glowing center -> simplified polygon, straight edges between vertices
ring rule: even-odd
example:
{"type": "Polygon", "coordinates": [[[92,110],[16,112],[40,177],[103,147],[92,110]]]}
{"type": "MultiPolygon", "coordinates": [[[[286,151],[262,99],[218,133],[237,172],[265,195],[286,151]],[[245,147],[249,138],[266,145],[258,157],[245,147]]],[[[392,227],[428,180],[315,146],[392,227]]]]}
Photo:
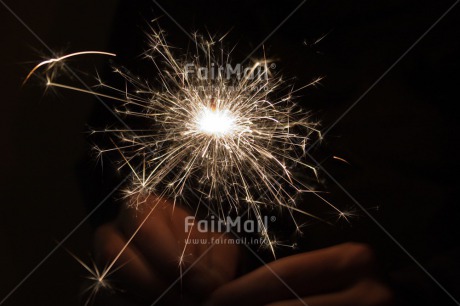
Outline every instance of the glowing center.
{"type": "Polygon", "coordinates": [[[234,127],[235,119],[233,115],[227,110],[220,110],[205,108],[199,115],[197,121],[198,129],[202,132],[211,135],[220,137],[231,133],[234,127]]]}

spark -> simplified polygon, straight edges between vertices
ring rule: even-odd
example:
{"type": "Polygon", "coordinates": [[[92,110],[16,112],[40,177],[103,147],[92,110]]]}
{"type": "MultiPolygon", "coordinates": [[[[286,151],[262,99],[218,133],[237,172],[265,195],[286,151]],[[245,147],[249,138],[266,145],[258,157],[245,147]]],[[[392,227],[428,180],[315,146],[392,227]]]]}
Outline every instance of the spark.
{"type": "Polygon", "coordinates": [[[82,52],[77,52],[69,54],[59,57],[43,61],[36,65],[29,73],[26,77],[23,83],[23,86],[30,78],[40,67],[44,66],[48,66],[48,69],[51,69],[55,64],[63,61],[69,58],[77,56],[86,55],[102,55],[115,57],[117,55],[113,53],[104,52],[100,51],[80,51],[82,52]]]}
{"type": "MultiPolygon", "coordinates": [[[[316,169],[304,162],[305,149],[313,134],[319,137],[318,123],[311,121],[309,115],[292,101],[295,91],[280,78],[273,76],[268,67],[268,60],[263,59],[244,69],[245,73],[230,78],[220,71],[216,72],[214,66],[226,67],[231,64],[229,55],[220,48],[218,57],[215,53],[215,41],[196,36],[197,41],[196,54],[188,55],[181,61],[174,56],[161,31],[150,34],[150,48],[145,57],[151,60],[157,75],[157,84],[142,79],[118,68],[113,71],[126,81],[126,89],[116,89],[101,82],[99,86],[106,89],[112,93],[97,92],[60,83],[48,78],[48,86],[92,94],[121,103],[116,108],[116,112],[130,118],[147,120],[148,127],[133,131],[126,128],[95,131],[93,133],[107,133],[115,146],[107,149],[98,148],[99,155],[117,150],[121,157],[121,168],[128,167],[132,176],[131,183],[125,191],[126,195],[163,191],[169,199],[185,198],[189,189],[205,195],[208,200],[220,213],[224,213],[223,203],[228,205],[229,210],[237,210],[247,206],[255,212],[261,207],[282,207],[296,211],[296,198],[300,193],[309,192],[316,194],[313,189],[297,179],[293,171],[297,167],[307,168],[316,177],[316,169]],[[145,166],[140,170],[135,170],[133,165],[138,161],[145,166]],[[208,72],[206,77],[198,77],[201,68],[208,72]],[[187,74],[187,65],[194,67],[193,74],[187,74]]],[[[319,78],[301,88],[318,84],[319,78]]]]}
{"type": "Polygon", "coordinates": [[[345,159],[337,156],[333,156],[333,160],[334,159],[338,160],[349,165],[352,165],[345,159]]]}
{"type": "Polygon", "coordinates": [[[66,250],[90,275],[86,277],[91,283],[81,294],[88,294],[86,301],[84,305],[87,306],[91,304],[94,300],[98,292],[103,289],[111,291],[114,291],[115,289],[112,285],[108,279],[111,275],[123,267],[126,263],[117,267],[112,270],[111,271],[112,267],[106,267],[101,271],[93,260],[91,265],[85,263],[84,261],[68,250],[66,250]]]}
{"type": "Polygon", "coordinates": [[[234,125],[235,119],[231,113],[227,110],[215,110],[208,108],[204,108],[201,113],[197,117],[197,125],[198,129],[209,135],[213,135],[217,137],[223,137],[231,133],[233,129],[234,125]]]}

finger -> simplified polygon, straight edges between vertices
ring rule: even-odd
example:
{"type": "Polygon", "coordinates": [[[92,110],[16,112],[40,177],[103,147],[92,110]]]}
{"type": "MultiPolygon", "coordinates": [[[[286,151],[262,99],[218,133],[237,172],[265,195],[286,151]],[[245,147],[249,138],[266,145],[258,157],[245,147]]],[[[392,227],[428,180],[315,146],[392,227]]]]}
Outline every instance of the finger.
{"type": "Polygon", "coordinates": [[[200,237],[205,237],[204,240],[206,243],[196,245],[199,250],[199,256],[191,255],[188,261],[184,262],[182,268],[184,272],[183,279],[184,284],[188,285],[188,289],[197,296],[206,297],[217,288],[231,280],[236,276],[238,265],[241,255],[239,246],[225,244],[227,235],[214,233],[203,233],[201,234],[194,234],[200,237]],[[216,240],[222,241],[216,244],[216,240]]]}
{"type": "MultiPolygon", "coordinates": [[[[95,247],[97,259],[103,266],[108,267],[120,253],[121,255],[110,271],[101,270],[101,273],[106,274],[107,281],[116,280],[116,285],[120,285],[124,289],[128,289],[131,295],[136,295],[138,299],[151,299],[161,294],[167,289],[169,284],[161,279],[141,253],[134,245],[128,245],[121,254],[120,251],[125,247],[127,240],[117,229],[113,224],[107,224],[99,227],[95,235],[95,247]],[[116,271],[114,275],[111,274],[116,271]]],[[[180,295],[174,290],[164,297],[171,302],[180,295]]]]}
{"type": "Polygon", "coordinates": [[[235,238],[227,234],[217,233],[206,233],[207,241],[214,244],[213,248],[208,251],[209,244],[202,244],[198,245],[200,254],[207,252],[202,261],[206,264],[209,270],[218,272],[221,279],[221,283],[226,283],[234,279],[237,274],[238,268],[243,258],[243,251],[242,246],[234,243],[235,238]]]}
{"type": "MultiPolygon", "coordinates": [[[[185,292],[189,292],[198,297],[204,297],[229,279],[233,277],[235,268],[229,262],[233,263],[237,260],[228,260],[226,265],[225,260],[228,256],[218,260],[214,253],[223,254],[223,246],[205,245],[206,249],[202,249],[199,245],[185,245],[186,238],[199,239],[205,237],[208,233],[200,233],[196,230],[192,230],[189,237],[185,230],[185,219],[190,213],[181,207],[176,207],[171,203],[160,199],[152,195],[147,203],[151,207],[145,209],[142,214],[133,215],[131,210],[123,211],[119,219],[120,225],[127,239],[139,229],[133,239],[133,243],[148,262],[166,280],[170,283],[175,283],[185,292]]],[[[227,250],[228,255],[232,253],[227,250]]]]}
{"type": "Polygon", "coordinates": [[[181,251],[177,238],[171,227],[172,209],[169,203],[151,195],[143,208],[139,210],[126,209],[121,212],[118,221],[121,232],[125,235],[126,239],[133,237],[132,245],[134,245],[149,263],[153,267],[166,277],[171,278],[171,274],[178,271],[178,261],[181,251]]]}
{"type": "Polygon", "coordinates": [[[373,256],[369,248],[363,245],[348,243],[324,249],[288,257],[275,261],[221,287],[212,294],[210,301],[217,305],[262,305],[271,301],[295,298],[296,294],[302,296],[336,291],[349,285],[364,275],[371,273],[373,265],[373,256]]]}
{"type": "Polygon", "coordinates": [[[288,300],[268,304],[265,306],[388,306],[393,305],[393,293],[388,288],[388,287],[377,281],[372,279],[367,279],[362,281],[361,281],[351,288],[340,292],[329,294],[319,295],[305,298],[288,300]]]}

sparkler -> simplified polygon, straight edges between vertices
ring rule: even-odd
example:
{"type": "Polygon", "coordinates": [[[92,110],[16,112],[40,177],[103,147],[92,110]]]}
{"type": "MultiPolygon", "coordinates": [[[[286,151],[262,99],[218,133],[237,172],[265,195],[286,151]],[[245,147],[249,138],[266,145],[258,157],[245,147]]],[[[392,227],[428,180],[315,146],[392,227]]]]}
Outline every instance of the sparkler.
{"type": "MultiPolygon", "coordinates": [[[[342,217],[346,216],[295,175],[301,169],[309,170],[313,178],[317,176],[316,169],[303,161],[310,137],[321,137],[317,123],[292,100],[296,91],[318,84],[320,78],[303,87],[295,90],[280,77],[273,74],[270,68],[270,60],[264,58],[245,68],[232,66],[230,54],[226,52],[221,39],[217,40],[194,35],[196,44],[193,51],[178,57],[167,43],[163,31],[153,31],[149,36],[149,49],[144,56],[151,62],[156,77],[155,81],[140,78],[122,69],[115,69],[115,73],[122,77],[126,84],[125,89],[117,89],[98,79],[99,90],[95,91],[57,82],[53,71],[58,63],[70,57],[90,53],[112,55],[104,52],[80,52],[42,62],[31,71],[26,80],[42,66],[46,67],[46,86],[67,89],[95,95],[118,102],[115,110],[118,114],[146,122],[144,128],[133,130],[128,127],[101,130],[93,132],[107,134],[114,146],[110,148],[96,148],[98,154],[103,155],[108,152],[119,152],[121,159],[120,168],[130,168],[131,181],[123,192],[134,210],[146,201],[149,194],[155,193],[174,202],[188,202],[192,193],[207,201],[209,209],[222,217],[231,212],[251,214],[262,225],[262,211],[266,209],[286,209],[291,215],[295,224],[294,213],[299,213],[318,218],[296,206],[296,199],[299,194],[308,192],[320,198],[329,205],[342,217]]],[[[116,258],[101,272],[85,267],[99,284],[91,288],[96,291],[107,286],[105,279],[126,247],[157,205],[156,203],[116,258]]],[[[268,230],[264,225],[261,233],[269,249],[275,254],[276,241],[270,238],[268,230]]],[[[179,260],[179,267],[183,263],[186,245],[179,260]]],[[[297,230],[301,231],[300,226],[296,224],[297,230]]]]}

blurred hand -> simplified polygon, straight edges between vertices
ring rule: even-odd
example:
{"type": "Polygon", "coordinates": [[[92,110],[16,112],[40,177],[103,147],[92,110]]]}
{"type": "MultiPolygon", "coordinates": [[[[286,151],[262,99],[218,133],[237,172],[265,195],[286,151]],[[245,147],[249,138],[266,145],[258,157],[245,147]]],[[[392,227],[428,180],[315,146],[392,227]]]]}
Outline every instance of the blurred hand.
{"type": "MultiPolygon", "coordinates": [[[[375,260],[372,252],[365,244],[347,243],[319,250],[286,257],[271,263],[236,279],[238,267],[243,260],[243,246],[221,243],[210,248],[212,239],[224,239],[230,237],[221,233],[199,233],[194,226],[189,234],[185,230],[185,217],[192,215],[187,210],[162,200],[120,257],[115,267],[125,264],[115,275],[118,286],[134,294],[113,296],[110,305],[150,305],[160,296],[162,301],[156,305],[202,305],[206,299],[206,305],[246,305],[295,306],[299,305],[318,306],[378,306],[391,305],[392,293],[377,277],[375,260]],[[182,267],[179,269],[179,263],[187,238],[192,239],[204,239],[210,243],[191,244],[187,246],[182,267]],[[181,270],[184,274],[181,280],[181,270]]],[[[102,267],[114,259],[149,212],[151,207],[158,199],[151,196],[143,211],[128,209],[123,210],[116,221],[102,226],[97,231],[95,237],[95,247],[98,261],[102,267]]]]}
{"type": "MultiPolygon", "coordinates": [[[[114,268],[125,265],[115,273],[114,277],[117,281],[117,287],[136,293],[130,297],[150,305],[171,286],[173,287],[161,298],[161,305],[192,305],[201,301],[217,288],[234,278],[241,258],[240,246],[235,245],[217,244],[211,247],[211,239],[223,239],[229,236],[219,233],[199,233],[194,225],[190,231],[190,237],[185,228],[185,217],[192,215],[187,210],[161,199],[157,206],[118,260],[114,268]],[[192,239],[206,239],[209,243],[188,244],[186,248],[180,268],[179,264],[187,238],[192,239]],[[184,275],[181,280],[181,271],[184,275]]],[[[158,200],[160,200],[151,195],[141,210],[123,209],[116,221],[100,226],[95,233],[95,241],[96,259],[101,267],[105,266],[113,260],[133,234],[158,200]]],[[[118,300],[123,297],[113,296],[118,300]]]]}
{"type": "Polygon", "coordinates": [[[226,284],[214,291],[206,305],[239,305],[302,306],[377,306],[392,305],[392,291],[376,278],[375,263],[372,251],[365,244],[347,243],[323,249],[287,257],[273,262],[226,284]]]}

